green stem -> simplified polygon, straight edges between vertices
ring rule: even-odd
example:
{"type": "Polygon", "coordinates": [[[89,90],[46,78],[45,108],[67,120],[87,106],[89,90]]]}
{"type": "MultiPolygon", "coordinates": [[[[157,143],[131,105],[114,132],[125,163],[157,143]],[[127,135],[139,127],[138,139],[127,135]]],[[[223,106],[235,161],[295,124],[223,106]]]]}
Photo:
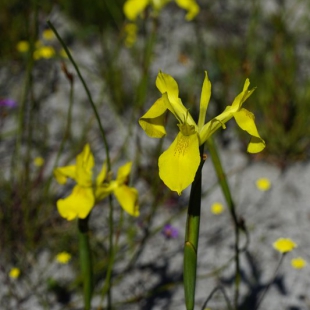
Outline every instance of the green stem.
{"type": "Polygon", "coordinates": [[[234,303],[235,309],[238,309],[239,291],[241,277],[240,274],[240,257],[239,244],[240,240],[239,227],[239,222],[236,214],[235,205],[233,201],[231,193],[227,179],[216,147],[212,137],[207,140],[207,144],[212,160],[214,167],[216,171],[219,182],[226,201],[233,220],[235,231],[235,243],[234,247],[235,253],[235,266],[236,270],[235,281],[235,288],[234,303]]]}
{"type": "Polygon", "coordinates": [[[80,262],[82,273],[83,284],[84,298],[84,310],[91,310],[91,302],[93,290],[93,272],[92,267],[91,254],[89,240],[89,232],[88,223],[89,215],[87,218],[78,220],[79,242],[79,248],[80,262]]]}
{"type": "Polygon", "coordinates": [[[186,306],[187,310],[193,310],[195,302],[195,291],[196,279],[197,259],[198,245],[199,235],[200,214],[201,206],[201,173],[204,162],[203,153],[204,146],[200,146],[201,162],[195,176],[194,182],[192,183],[189,202],[187,219],[185,239],[184,256],[184,265],[183,270],[184,284],[185,298],[186,306]]]}
{"type": "Polygon", "coordinates": [[[75,69],[81,81],[86,93],[93,110],[94,113],[102,136],[105,148],[107,165],[109,171],[111,170],[111,166],[108,145],[106,137],[105,132],[101,123],[100,117],[96,107],[93,101],[91,94],[85,81],[82,75],[81,74],[79,69],[68,48],[51,22],[52,21],[48,21],[47,23],[51,29],[52,29],[65,51],[68,57],[75,69]]]}

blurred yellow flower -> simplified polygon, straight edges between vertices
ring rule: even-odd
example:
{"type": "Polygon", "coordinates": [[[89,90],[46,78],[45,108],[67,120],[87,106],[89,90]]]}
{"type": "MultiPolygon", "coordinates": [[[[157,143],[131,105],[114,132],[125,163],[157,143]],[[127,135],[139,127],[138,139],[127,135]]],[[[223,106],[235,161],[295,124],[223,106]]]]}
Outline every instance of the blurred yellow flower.
{"type": "Polygon", "coordinates": [[[94,157],[90,149],[89,144],[86,144],[83,150],[76,158],[76,165],[65,166],[54,169],[54,176],[59,184],[65,184],[68,178],[75,180],[77,184],[74,187],[71,194],[64,199],[59,199],[57,202],[57,207],[61,216],[70,221],[77,217],[82,219],[86,218],[94,206],[96,202],[100,201],[112,193],[115,195],[121,206],[128,213],[133,216],[139,216],[138,197],[137,189],[127,186],[128,179],[131,169],[132,162],[130,162],[119,168],[116,180],[111,182],[106,181],[107,169],[106,163],[104,164],[94,183],[92,170],[94,166],[94,157]]]}
{"type": "Polygon", "coordinates": [[[9,273],[9,277],[13,279],[17,279],[20,275],[20,269],[15,267],[11,269],[9,273]]]}
{"type": "Polygon", "coordinates": [[[47,30],[44,30],[42,34],[43,38],[47,41],[53,40],[55,37],[55,36],[54,32],[50,29],[45,29],[47,30]]]}
{"type": "Polygon", "coordinates": [[[64,251],[59,253],[56,256],[56,261],[61,264],[67,264],[71,259],[71,254],[70,254],[67,252],[64,251]]]}
{"type": "Polygon", "coordinates": [[[134,23],[127,23],[124,28],[124,31],[126,35],[125,40],[125,45],[130,48],[130,46],[131,48],[136,41],[137,37],[137,31],[138,29],[136,24],[134,23]]]}
{"type": "Polygon", "coordinates": [[[35,60],[42,59],[40,58],[49,59],[55,56],[55,51],[53,47],[51,46],[41,46],[34,51],[33,56],[35,60]]]}
{"type": "Polygon", "coordinates": [[[292,267],[296,269],[300,269],[304,268],[307,264],[307,262],[302,258],[300,257],[296,257],[298,258],[293,258],[291,261],[291,263],[292,267]]]}
{"type": "MultiPolygon", "coordinates": [[[[168,3],[173,0],[127,0],[125,3],[123,8],[125,16],[132,21],[136,20],[139,15],[143,12],[148,5],[151,5],[155,13],[158,14],[163,7],[168,3]]],[[[199,12],[200,8],[195,0],[175,0],[176,4],[181,8],[186,10],[187,12],[186,16],[186,20],[192,20],[199,12]]]]}
{"type": "Polygon", "coordinates": [[[29,42],[24,40],[19,42],[18,42],[16,47],[18,51],[18,52],[23,53],[27,52],[29,49],[29,42]]]}
{"type": "Polygon", "coordinates": [[[44,159],[41,157],[38,157],[34,158],[34,165],[38,167],[41,167],[44,163],[44,159]]]}
{"type": "Polygon", "coordinates": [[[224,207],[221,203],[217,202],[216,202],[212,204],[211,207],[211,212],[216,215],[220,214],[224,211],[224,207]]]}
{"type": "Polygon", "coordinates": [[[271,183],[269,179],[267,178],[260,178],[256,180],[256,186],[259,190],[264,191],[268,191],[271,187],[271,183]]]}
{"type": "Polygon", "coordinates": [[[297,245],[297,244],[292,241],[291,239],[287,238],[278,238],[273,244],[274,249],[275,249],[281,253],[286,253],[291,251],[298,246],[297,245]]]}

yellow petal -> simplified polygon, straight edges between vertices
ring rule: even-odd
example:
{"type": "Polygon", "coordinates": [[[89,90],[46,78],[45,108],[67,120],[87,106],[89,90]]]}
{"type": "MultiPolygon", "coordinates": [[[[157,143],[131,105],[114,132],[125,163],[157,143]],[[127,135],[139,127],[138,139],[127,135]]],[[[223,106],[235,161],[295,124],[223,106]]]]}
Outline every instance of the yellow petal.
{"type": "Polygon", "coordinates": [[[107,164],[104,162],[101,170],[96,179],[96,185],[99,186],[103,183],[106,177],[107,171],[107,164]]]}
{"type": "Polygon", "coordinates": [[[175,0],[178,5],[179,6],[184,9],[188,11],[185,18],[189,21],[191,20],[199,13],[200,9],[198,5],[195,0],[175,0]]]}
{"type": "Polygon", "coordinates": [[[172,102],[178,102],[179,91],[177,82],[175,81],[173,77],[168,74],[164,73],[160,71],[157,76],[156,81],[156,85],[159,90],[162,94],[167,93],[169,101],[172,102]]]}
{"type": "Polygon", "coordinates": [[[205,123],[206,112],[207,110],[211,95],[211,83],[208,77],[207,71],[205,71],[205,77],[202,88],[200,104],[200,110],[199,115],[198,126],[199,130],[202,129],[202,128],[205,123]]]}
{"type": "Polygon", "coordinates": [[[297,245],[295,242],[288,238],[278,238],[273,244],[274,249],[282,253],[286,253],[291,251],[298,246],[297,245]]]}
{"type": "Polygon", "coordinates": [[[199,139],[197,133],[190,135],[186,136],[179,132],[176,138],[170,146],[159,158],[159,175],[160,177],[166,185],[168,187],[173,191],[175,191],[180,195],[182,191],[192,183],[194,179],[195,175],[200,163],[199,144],[199,139]]]}
{"type": "Polygon", "coordinates": [[[306,267],[307,263],[302,257],[296,257],[298,258],[294,258],[291,260],[291,264],[293,268],[297,269],[301,269],[305,267],[306,267]]]}
{"type": "Polygon", "coordinates": [[[155,138],[159,138],[163,137],[166,133],[165,126],[164,128],[165,120],[165,113],[167,109],[166,98],[162,97],[157,100],[145,114],[139,119],[139,123],[142,128],[146,133],[149,136],[155,138]]]}
{"type": "Polygon", "coordinates": [[[87,187],[92,185],[92,169],[94,165],[94,157],[90,149],[90,148],[89,144],[86,144],[82,152],[77,156],[76,161],[76,181],[79,185],[87,187]]]}
{"type": "Polygon", "coordinates": [[[118,185],[123,185],[123,184],[128,182],[128,178],[131,170],[132,164],[132,162],[129,162],[119,168],[118,170],[117,177],[116,182],[117,180],[118,185]]]}
{"type": "Polygon", "coordinates": [[[265,148],[265,142],[260,136],[257,130],[255,123],[255,118],[254,114],[247,110],[243,108],[241,110],[233,114],[234,117],[238,125],[241,129],[246,131],[252,136],[247,150],[251,153],[257,153],[261,151],[265,148]]]}
{"type": "Polygon", "coordinates": [[[60,215],[70,221],[77,217],[82,219],[86,218],[89,213],[94,206],[95,200],[94,194],[92,188],[87,188],[76,185],[73,189],[72,193],[64,199],[59,199],[57,202],[57,207],[60,215]]]}
{"type": "Polygon", "coordinates": [[[241,109],[242,105],[250,96],[253,92],[254,92],[255,88],[248,90],[250,83],[249,79],[246,79],[243,89],[241,93],[237,95],[233,102],[231,106],[233,110],[233,112],[239,111],[241,109]]]}
{"type": "Polygon", "coordinates": [[[136,217],[139,216],[138,196],[138,193],[136,189],[125,185],[124,185],[117,187],[114,191],[114,195],[115,195],[118,201],[121,206],[126,212],[132,216],[136,217]]]}
{"type": "Polygon", "coordinates": [[[53,172],[54,176],[59,184],[65,184],[67,180],[68,177],[75,180],[76,174],[76,166],[74,165],[69,165],[71,166],[67,166],[55,168],[53,172]]]}
{"type": "Polygon", "coordinates": [[[126,17],[128,19],[133,21],[137,18],[139,14],[143,12],[146,7],[149,3],[149,0],[127,0],[124,5],[123,10],[126,17]]]}
{"type": "Polygon", "coordinates": [[[108,195],[112,193],[114,189],[118,187],[118,185],[116,181],[114,181],[107,183],[103,183],[103,184],[97,187],[96,186],[95,193],[96,202],[98,202],[102,200],[108,196],[108,195]]]}

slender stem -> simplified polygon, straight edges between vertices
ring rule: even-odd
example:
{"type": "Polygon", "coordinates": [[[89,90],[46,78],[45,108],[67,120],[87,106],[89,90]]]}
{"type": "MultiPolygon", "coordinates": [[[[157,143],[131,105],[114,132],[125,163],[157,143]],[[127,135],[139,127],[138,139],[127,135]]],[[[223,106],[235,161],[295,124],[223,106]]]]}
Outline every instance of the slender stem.
{"type": "Polygon", "coordinates": [[[79,242],[79,248],[80,262],[82,273],[83,284],[84,296],[84,310],[91,310],[91,302],[93,290],[93,273],[91,255],[89,240],[89,232],[88,223],[89,215],[87,218],[78,220],[79,242]]]}
{"type": "Polygon", "coordinates": [[[262,302],[268,291],[270,287],[274,282],[278,273],[280,267],[282,263],[286,253],[283,253],[281,256],[280,260],[272,278],[269,282],[261,296],[257,303],[255,309],[253,310],[258,310],[262,302]]]}
{"type": "Polygon", "coordinates": [[[230,303],[229,299],[226,293],[224,288],[222,286],[218,286],[214,288],[206,300],[202,307],[202,310],[204,310],[207,306],[208,303],[212,298],[216,291],[220,290],[223,294],[228,308],[228,310],[233,310],[233,308],[230,303]]]}
{"type": "Polygon", "coordinates": [[[189,202],[187,219],[185,239],[184,254],[184,264],[183,271],[184,283],[185,301],[187,310],[193,310],[195,302],[195,291],[196,279],[197,259],[198,245],[199,233],[200,217],[201,203],[201,172],[204,162],[203,153],[204,145],[200,146],[201,162],[195,176],[194,182],[192,183],[189,202]]]}
{"type": "Polygon", "coordinates": [[[75,69],[82,83],[88,98],[91,105],[97,121],[99,126],[100,131],[102,136],[105,148],[107,165],[109,171],[111,170],[111,166],[108,145],[106,137],[105,132],[101,123],[100,117],[98,113],[97,109],[93,101],[91,94],[85,81],[77,65],[70,52],[68,48],[51,22],[52,21],[48,21],[47,23],[51,29],[52,29],[65,51],[68,57],[75,69]]]}
{"type": "Polygon", "coordinates": [[[235,309],[238,309],[239,291],[240,282],[241,278],[240,273],[240,256],[239,245],[240,241],[239,226],[239,222],[236,213],[235,206],[224,170],[218,153],[214,141],[212,137],[207,140],[207,144],[218,179],[228,206],[233,220],[235,231],[235,243],[234,247],[235,253],[235,266],[236,270],[235,281],[235,288],[234,303],[235,309]]]}

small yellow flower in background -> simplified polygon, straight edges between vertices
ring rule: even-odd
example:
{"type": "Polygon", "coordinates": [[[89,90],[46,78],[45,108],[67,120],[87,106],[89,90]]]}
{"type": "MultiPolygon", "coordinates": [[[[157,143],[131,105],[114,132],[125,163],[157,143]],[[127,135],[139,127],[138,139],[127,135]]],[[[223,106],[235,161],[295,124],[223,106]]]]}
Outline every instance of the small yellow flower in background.
{"type": "Polygon", "coordinates": [[[38,167],[39,167],[43,166],[44,162],[44,159],[41,157],[36,157],[34,160],[34,165],[38,167]]]}
{"type": "Polygon", "coordinates": [[[54,39],[55,37],[55,36],[54,32],[50,29],[47,29],[43,31],[42,36],[46,41],[50,41],[54,39]]]}
{"type": "Polygon", "coordinates": [[[56,53],[55,52],[54,48],[51,46],[42,46],[40,47],[34,51],[33,56],[35,60],[42,59],[40,58],[49,59],[55,56],[56,53]]]}
{"type": "Polygon", "coordinates": [[[291,266],[296,269],[300,269],[304,268],[307,264],[307,263],[303,258],[299,257],[295,258],[294,257],[291,261],[291,266]]]}
{"type": "MultiPolygon", "coordinates": [[[[124,5],[123,10],[125,15],[128,20],[135,21],[140,14],[145,10],[148,5],[151,5],[155,13],[158,14],[163,7],[168,3],[173,0],[127,0],[124,5]]],[[[195,0],[175,0],[176,4],[181,8],[186,10],[187,12],[186,16],[186,20],[191,21],[199,12],[200,8],[195,0]]]]}
{"type": "Polygon", "coordinates": [[[57,202],[57,207],[61,216],[70,221],[78,217],[82,219],[86,218],[96,203],[113,193],[121,206],[126,212],[133,216],[139,216],[138,195],[137,189],[127,186],[128,180],[132,165],[131,161],[119,168],[116,180],[112,181],[106,181],[107,172],[107,168],[106,164],[104,164],[94,183],[92,170],[94,166],[94,157],[90,149],[89,144],[86,144],[83,150],[76,158],[76,165],[65,166],[54,169],[54,176],[59,184],[65,184],[68,178],[75,180],[77,184],[74,187],[71,194],[64,199],[59,199],[57,202]]]}
{"type": "Polygon", "coordinates": [[[137,32],[138,28],[136,24],[134,23],[129,23],[125,25],[124,30],[124,31],[126,35],[125,42],[126,47],[132,47],[136,41],[137,37],[137,32]]]}
{"type": "Polygon", "coordinates": [[[256,187],[261,191],[268,191],[271,187],[271,183],[269,179],[267,178],[260,178],[256,180],[256,187]]]}
{"type": "Polygon", "coordinates": [[[56,261],[61,264],[67,264],[71,259],[71,254],[70,254],[67,252],[64,251],[59,253],[56,256],[56,261]]]}
{"type": "Polygon", "coordinates": [[[9,273],[9,277],[13,279],[17,279],[20,275],[20,269],[15,267],[11,269],[9,273]]]}
{"type": "Polygon", "coordinates": [[[19,42],[18,42],[16,47],[18,51],[18,52],[23,53],[27,52],[29,49],[29,42],[24,40],[23,40],[19,42]]]}
{"type": "Polygon", "coordinates": [[[221,203],[217,202],[216,202],[212,204],[211,207],[211,212],[216,215],[220,214],[224,211],[224,207],[221,203]]]}
{"type": "Polygon", "coordinates": [[[290,239],[288,238],[278,238],[273,244],[274,249],[275,249],[281,253],[286,253],[291,251],[298,246],[297,245],[297,244],[290,239]]]}

